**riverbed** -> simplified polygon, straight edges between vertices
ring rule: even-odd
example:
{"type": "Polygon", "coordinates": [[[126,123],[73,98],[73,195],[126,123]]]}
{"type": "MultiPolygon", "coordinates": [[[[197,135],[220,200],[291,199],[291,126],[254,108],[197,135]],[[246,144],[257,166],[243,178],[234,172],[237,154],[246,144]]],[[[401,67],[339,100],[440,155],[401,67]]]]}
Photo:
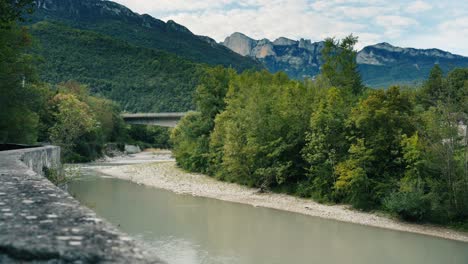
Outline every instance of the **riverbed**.
{"type": "Polygon", "coordinates": [[[69,190],[76,198],[127,233],[150,244],[158,256],[172,263],[322,263],[468,263],[468,246],[466,234],[443,228],[429,226],[411,225],[381,216],[351,210],[345,206],[330,206],[318,204],[312,201],[279,194],[259,194],[257,190],[233,184],[220,182],[206,176],[184,172],[177,168],[169,152],[147,152],[130,157],[110,160],[91,166],[84,166],[84,174],[70,184],[69,190]],[[140,165],[136,160],[146,162],[140,165]]]}

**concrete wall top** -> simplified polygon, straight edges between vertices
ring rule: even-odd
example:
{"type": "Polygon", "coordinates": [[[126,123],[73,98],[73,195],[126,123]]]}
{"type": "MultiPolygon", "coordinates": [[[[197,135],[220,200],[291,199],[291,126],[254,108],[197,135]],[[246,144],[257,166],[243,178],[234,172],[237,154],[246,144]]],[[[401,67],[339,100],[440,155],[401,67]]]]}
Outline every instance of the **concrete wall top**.
{"type": "Polygon", "coordinates": [[[54,168],[60,165],[60,148],[52,146],[38,148],[0,151],[0,263],[22,263],[26,262],[41,263],[163,263],[156,256],[142,245],[122,233],[106,221],[102,220],[91,210],[82,206],[66,192],[57,187],[41,175],[44,166],[54,168]]]}

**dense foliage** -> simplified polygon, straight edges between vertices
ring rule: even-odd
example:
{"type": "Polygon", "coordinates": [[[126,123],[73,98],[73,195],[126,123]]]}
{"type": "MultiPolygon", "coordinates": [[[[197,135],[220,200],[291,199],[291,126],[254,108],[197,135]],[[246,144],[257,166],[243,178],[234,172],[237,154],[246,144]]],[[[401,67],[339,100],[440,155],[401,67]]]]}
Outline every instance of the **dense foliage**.
{"type": "Polygon", "coordinates": [[[200,73],[204,67],[198,64],[192,63],[169,53],[133,46],[127,43],[94,32],[72,29],[60,24],[41,22],[31,26],[31,33],[37,40],[32,52],[42,57],[44,61],[39,70],[39,74],[43,80],[54,84],[71,80],[76,80],[89,86],[92,94],[105,97],[118,102],[124,111],[135,112],[170,112],[185,111],[193,109],[193,93],[197,84],[200,73]]]}
{"type": "Polygon", "coordinates": [[[27,3],[24,1],[13,3],[10,1],[1,1],[0,38],[0,138],[0,142],[16,142],[33,143],[37,136],[36,128],[39,122],[39,118],[36,112],[40,97],[40,88],[32,66],[34,59],[32,56],[25,54],[25,49],[31,44],[31,39],[26,30],[17,26],[15,21],[21,17],[21,13],[17,8],[27,3]]]}
{"type": "MultiPolygon", "coordinates": [[[[126,142],[139,144],[145,147],[168,147],[168,141],[169,133],[167,129],[146,127],[142,129],[135,126],[125,125],[120,115],[121,110],[113,101],[89,95],[88,87],[73,81],[62,82],[56,85],[52,85],[41,82],[37,75],[33,64],[37,63],[37,58],[27,53],[27,49],[31,43],[31,38],[26,28],[17,27],[15,20],[19,19],[21,13],[17,13],[16,18],[1,25],[0,33],[0,143],[13,143],[34,144],[38,142],[48,142],[61,146],[64,162],[79,162],[92,160],[102,156],[108,142],[114,142],[121,146],[126,142]]],[[[62,69],[70,66],[63,60],[62,69]]],[[[9,4],[16,4],[15,0],[9,4]]],[[[65,57],[65,51],[61,54],[65,57]]]]}
{"type": "Polygon", "coordinates": [[[411,89],[394,87],[387,90],[364,90],[355,63],[354,38],[351,36],[342,41],[329,40],[325,74],[313,81],[307,80],[303,82],[293,81],[283,74],[270,74],[266,72],[248,72],[237,74],[221,69],[214,70],[202,81],[197,91],[197,103],[199,111],[186,116],[173,132],[174,152],[179,165],[188,170],[207,173],[220,179],[257,187],[261,190],[271,189],[288,192],[326,202],[349,203],[356,208],[368,210],[385,210],[407,220],[445,223],[466,222],[468,211],[468,179],[466,134],[468,86],[468,69],[456,69],[444,76],[436,65],[423,87],[411,89]]]}
{"type": "Polygon", "coordinates": [[[33,0],[0,0],[0,27],[7,28],[11,26],[11,22],[17,20],[24,21],[24,17],[25,13],[32,13],[33,9],[33,0]]]}

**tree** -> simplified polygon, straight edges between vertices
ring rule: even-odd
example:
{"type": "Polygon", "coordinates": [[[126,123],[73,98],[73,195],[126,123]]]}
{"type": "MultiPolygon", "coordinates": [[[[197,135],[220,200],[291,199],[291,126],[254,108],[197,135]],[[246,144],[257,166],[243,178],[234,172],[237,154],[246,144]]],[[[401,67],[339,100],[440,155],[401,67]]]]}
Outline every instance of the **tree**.
{"type": "Polygon", "coordinates": [[[11,23],[18,20],[22,21],[24,20],[23,15],[25,13],[32,13],[33,9],[33,0],[0,0],[0,28],[7,28],[11,27],[11,23]]]}
{"type": "MultiPolygon", "coordinates": [[[[468,68],[457,68],[448,73],[445,83],[447,87],[447,103],[452,104],[452,111],[460,113],[468,113],[468,68]]],[[[465,124],[467,123],[466,120],[468,117],[465,116],[465,124]]]]}
{"type": "Polygon", "coordinates": [[[329,201],[333,201],[333,189],[336,182],[336,166],[348,154],[349,144],[346,138],[346,120],[350,110],[350,104],[343,91],[335,88],[332,88],[327,91],[326,97],[320,102],[318,107],[312,114],[310,122],[310,130],[307,132],[306,139],[307,144],[302,151],[304,159],[308,162],[308,177],[310,181],[312,196],[317,199],[329,201]]]}
{"type": "Polygon", "coordinates": [[[398,181],[404,174],[406,165],[403,161],[401,140],[404,135],[413,135],[415,131],[413,119],[413,102],[397,87],[393,87],[386,91],[377,90],[370,93],[368,97],[360,101],[358,105],[354,107],[348,120],[349,140],[351,141],[350,154],[347,160],[337,165],[338,180],[335,186],[338,190],[343,190],[344,199],[352,201],[356,206],[366,208],[374,208],[380,206],[383,198],[396,189],[398,181]],[[364,188],[367,192],[361,192],[364,188]]]}
{"type": "MultiPolygon", "coordinates": [[[[38,117],[34,110],[38,104],[39,95],[37,89],[37,82],[33,64],[33,57],[25,53],[25,49],[30,45],[31,40],[29,35],[24,28],[18,28],[12,20],[16,19],[13,17],[7,18],[10,22],[8,27],[0,27],[0,128],[0,142],[22,143],[31,144],[36,142],[37,136],[38,117]]],[[[6,3],[2,0],[1,5],[2,9],[6,3]]]]}
{"type": "Polygon", "coordinates": [[[437,101],[445,98],[446,91],[444,91],[444,86],[443,74],[442,70],[438,64],[436,64],[431,70],[431,71],[428,78],[425,82],[423,86],[423,92],[427,97],[426,101],[428,101],[430,105],[434,105],[438,102],[437,101]]]}
{"type": "Polygon", "coordinates": [[[88,105],[80,101],[74,94],[58,94],[53,98],[51,103],[55,105],[56,111],[54,115],[56,122],[53,127],[50,128],[50,138],[53,143],[61,146],[65,157],[73,159],[71,156],[73,152],[73,148],[76,144],[77,139],[87,133],[97,129],[97,123],[88,105]]]}
{"type": "Polygon", "coordinates": [[[173,131],[171,137],[174,148],[173,152],[179,165],[188,170],[206,173],[210,173],[210,160],[209,139],[214,127],[214,120],[217,115],[224,110],[225,106],[224,100],[231,80],[235,74],[234,69],[227,69],[220,66],[206,70],[205,75],[201,78],[200,83],[196,90],[195,101],[199,112],[195,113],[191,113],[182,119],[178,125],[173,131]]]}
{"type": "Polygon", "coordinates": [[[333,86],[343,89],[355,95],[358,95],[362,93],[364,89],[356,60],[357,52],[354,47],[358,40],[358,37],[356,37],[351,34],[342,40],[337,40],[333,38],[326,38],[322,52],[323,63],[321,71],[322,75],[328,78],[333,86]]]}
{"type": "Polygon", "coordinates": [[[284,186],[303,179],[304,162],[300,153],[305,144],[305,133],[311,110],[311,102],[308,90],[300,83],[289,80],[285,74],[281,73],[273,75],[266,72],[246,72],[232,80],[226,99],[227,105],[225,111],[218,115],[215,121],[215,128],[211,137],[210,148],[212,153],[216,153],[214,160],[217,176],[223,179],[266,189],[273,187],[284,186]]]}

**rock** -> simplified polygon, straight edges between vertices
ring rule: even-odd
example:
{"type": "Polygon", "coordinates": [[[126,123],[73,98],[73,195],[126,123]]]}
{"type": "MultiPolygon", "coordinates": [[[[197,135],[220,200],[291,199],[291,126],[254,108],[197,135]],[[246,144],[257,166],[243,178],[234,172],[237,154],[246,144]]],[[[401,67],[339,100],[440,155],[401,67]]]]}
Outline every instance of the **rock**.
{"type": "Polygon", "coordinates": [[[221,44],[227,47],[233,51],[241,55],[246,56],[252,56],[252,50],[256,45],[256,41],[239,32],[235,32],[237,33],[234,33],[230,36],[226,38],[224,42],[222,43],[221,44]]]}
{"type": "Polygon", "coordinates": [[[244,56],[249,56],[260,60],[271,72],[286,71],[291,78],[300,79],[308,77],[312,77],[318,74],[320,69],[319,67],[320,63],[321,51],[324,42],[319,42],[313,43],[309,40],[302,39],[299,41],[292,40],[284,37],[281,37],[272,42],[267,39],[255,40],[241,33],[237,32],[226,38],[222,44],[235,52],[244,56]]]}
{"type": "Polygon", "coordinates": [[[136,145],[137,146],[133,145],[125,145],[125,153],[128,154],[133,154],[140,153],[141,151],[140,147],[136,145]]]}

